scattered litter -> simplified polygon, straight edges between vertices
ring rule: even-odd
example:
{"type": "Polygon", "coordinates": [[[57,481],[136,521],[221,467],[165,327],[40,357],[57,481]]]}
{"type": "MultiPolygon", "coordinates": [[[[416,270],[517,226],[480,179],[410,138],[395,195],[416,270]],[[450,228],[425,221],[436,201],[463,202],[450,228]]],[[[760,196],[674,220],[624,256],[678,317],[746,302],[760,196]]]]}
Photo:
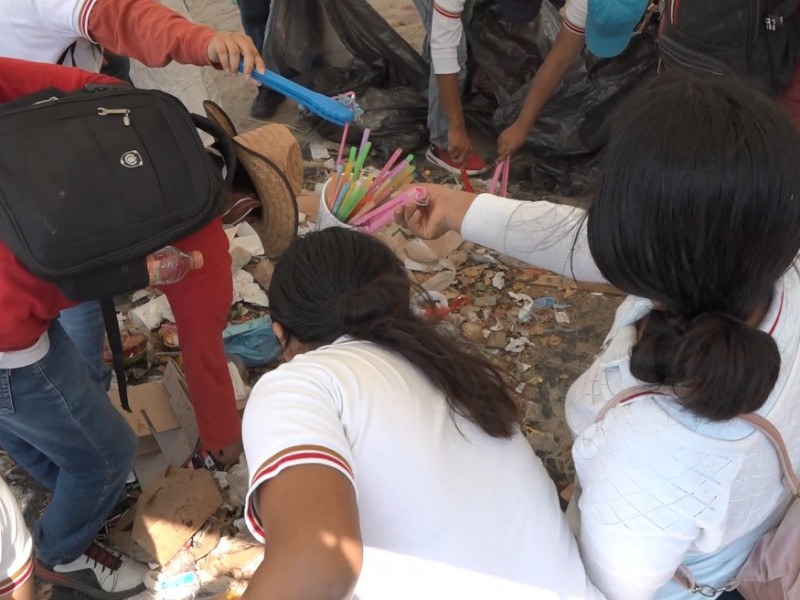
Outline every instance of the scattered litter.
{"type": "Polygon", "coordinates": [[[473,303],[475,307],[493,307],[497,305],[497,301],[498,299],[496,295],[489,295],[485,296],[480,296],[475,298],[473,303]]]}
{"type": "Polygon", "coordinates": [[[472,260],[476,263],[479,264],[492,265],[497,263],[497,260],[492,256],[488,254],[476,254],[471,255],[472,260]]]}
{"type": "Polygon", "coordinates": [[[569,315],[566,312],[562,311],[555,311],[555,319],[558,324],[567,324],[571,323],[569,315]]]}
{"type": "Polygon", "coordinates": [[[155,330],[164,320],[175,321],[175,319],[166,296],[160,293],[159,295],[142,305],[131,310],[129,314],[129,318],[138,328],[149,331],[155,330]]]}
{"type": "Polygon", "coordinates": [[[263,307],[269,307],[268,298],[263,288],[255,282],[253,275],[243,270],[239,270],[234,275],[233,282],[234,292],[233,303],[244,301],[248,303],[263,307]]]}
{"type": "Polygon", "coordinates": [[[509,341],[505,348],[504,347],[505,351],[515,353],[521,353],[530,342],[528,338],[523,336],[519,338],[509,340],[509,341]]]}
{"type": "Polygon", "coordinates": [[[330,153],[326,145],[318,142],[311,142],[309,146],[311,154],[311,158],[314,160],[326,160],[330,158],[330,153]]]}
{"type": "Polygon", "coordinates": [[[533,301],[533,308],[536,309],[552,308],[558,310],[567,308],[570,306],[567,304],[559,303],[555,298],[548,296],[540,297],[533,301]]]}
{"type": "Polygon", "coordinates": [[[417,239],[413,239],[405,245],[405,250],[409,257],[411,259],[420,263],[437,263],[440,259],[436,253],[421,240],[417,239]]]}
{"type": "Polygon", "coordinates": [[[521,383],[516,386],[515,391],[517,394],[521,394],[524,390],[525,386],[525,383],[521,383]]]}
{"type": "Polygon", "coordinates": [[[500,290],[504,289],[505,285],[505,275],[501,272],[496,272],[492,279],[492,284],[496,289],[500,290]]]}
{"type": "MultiPolygon", "coordinates": [[[[246,266],[252,259],[252,254],[242,246],[235,245],[231,245],[229,252],[231,259],[231,271],[234,273],[246,266]]],[[[237,240],[242,238],[234,238],[237,240]]]]}
{"type": "Polygon", "coordinates": [[[443,291],[451,286],[455,280],[456,276],[456,271],[443,271],[435,275],[434,275],[421,284],[425,290],[432,292],[434,291],[439,292],[443,291]]]}
{"type": "Polygon", "coordinates": [[[229,325],[223,332],[223,340],[227,354],[238,356],[244,363],[248,367],[262,366],[271,362],[280,355],[281,347],[272,330],[272,320],[268,317],[262,317],[242,323],[229,325]]]}
{"type": "Polygon", "coordinates": [[[502,331],[497,331],[489,333],[486,339],[486,343],[487,347],[491,348],[500,349],[506,349],[507,341],[507,334],[502,331]]]}
{"type": "Polygon", "coordinates": [[[517,319],[522,323],[528,323],[532,317],[532,310],[535,304],[532,298],[525,294],[518,294],[513,292],[509,292],[509,296],[521,305],[517,319]]]}

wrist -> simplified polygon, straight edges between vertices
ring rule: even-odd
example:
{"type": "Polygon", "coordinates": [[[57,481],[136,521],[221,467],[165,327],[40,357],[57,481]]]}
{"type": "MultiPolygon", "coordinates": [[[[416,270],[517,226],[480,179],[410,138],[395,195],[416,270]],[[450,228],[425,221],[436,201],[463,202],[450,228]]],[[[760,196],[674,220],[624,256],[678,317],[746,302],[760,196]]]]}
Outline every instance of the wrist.
{"type": "Polygon", "coordinates": [[[457,197],[454,198],[450,205],[451,209],[447,215],[447,229],[461,232],[463,222],[466,215],[477,195],[466,192],[459,192],[457,197]]]}

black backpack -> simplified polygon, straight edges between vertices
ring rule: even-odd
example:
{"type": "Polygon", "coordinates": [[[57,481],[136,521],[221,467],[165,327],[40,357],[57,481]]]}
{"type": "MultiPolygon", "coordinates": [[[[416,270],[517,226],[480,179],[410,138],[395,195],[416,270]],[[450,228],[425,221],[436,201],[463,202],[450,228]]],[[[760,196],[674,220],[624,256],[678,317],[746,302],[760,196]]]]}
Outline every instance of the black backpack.
{"type": "Polygon", "coordinates": [[[797,62],[800,37],[799,0],[665,0],[664,11],[661,16],[658,46],[661,57],[665,65],[713,75],[734,74],[754,81],[764,89],[777,93],[785,89],[790,82],[797,62]]]}
{"type": "Polygon", "coordinates": [[[0,106],[0,239],[32,273],[55,284],[72,300],[101,300],[123,405],[127,405],[121,361],[121,344],[112,297],[148,286],[147,255],[194,232],[221,214],[235,169],[235,151],[231,138],[217,125],[204,117],[190,114],[176,97],[157,91],[91,86],[86,90],[66,94],[52,89],[0,106]],[[206,150],[197,129],[212,135],[228,169],[225,179],[206,150]]]}

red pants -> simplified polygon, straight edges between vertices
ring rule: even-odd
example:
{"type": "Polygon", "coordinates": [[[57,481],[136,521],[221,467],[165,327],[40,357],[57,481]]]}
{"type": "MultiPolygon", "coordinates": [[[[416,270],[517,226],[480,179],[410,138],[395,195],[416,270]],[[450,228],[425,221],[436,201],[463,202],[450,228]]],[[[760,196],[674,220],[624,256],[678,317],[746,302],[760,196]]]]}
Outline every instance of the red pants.
{"type": "Polygon", "coordinates": [[[203,444],[208,450],[217,451],[239,440],[241,436],[241,423],[237,409],[222,338],[223,331],[227,325],[233,296],[231,265],[228,240],[222,228],[221,219],[217,219],[202,229],[174,245],[185,251],[199,250],[203,255],[204,265],[201,269],[190,272],[182,281],[161,288],[168,299],[176,320],[188,387],[203,444]]]}

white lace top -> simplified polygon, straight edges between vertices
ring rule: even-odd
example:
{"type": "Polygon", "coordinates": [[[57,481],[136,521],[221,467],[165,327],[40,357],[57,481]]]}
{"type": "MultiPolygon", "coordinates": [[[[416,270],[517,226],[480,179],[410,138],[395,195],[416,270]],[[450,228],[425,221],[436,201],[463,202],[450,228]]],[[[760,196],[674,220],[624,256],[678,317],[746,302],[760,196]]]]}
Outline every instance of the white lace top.
{"type": "MultiPolygon", "coordinates": [[[[589,577],[611,600],[688,599],[694,596],[669,580],[680,563],[688,564],[700,582],[720,586],[735,574],[763,530],[775,524],[788,500],[788,493],[781,484],[779,460],[766,437],[740,421],[716,423],[694,417],[665,397],[643,397],[610,411],[601,423],[592,423],[600,410],[616,393],[639,383],[629,372],[629,354],[636,337],[634,323],[652,307],[646,299],[628,297],[619,308],[612,329],[592,366],[572,386],[566,398],[566,416],[575,439],[573,455],[581,488],[579,543],[589,577]]],[[[584,211],[543,202],[520,202],[483,195],[476,200],[463,222],[463,236],[533,264],[590,281],[602,280],[587,248],[585,230],[577,228],[584,211]],[[578,240],[572,261],[569,256],[577,232],[578,240]]],[[[795,464],[800,465],[800,277],[793,267],[776,286],[773,303],[760,328],[774,336],[783,360],[779,380],[761,413],[779,427],[795,464]]]]}

